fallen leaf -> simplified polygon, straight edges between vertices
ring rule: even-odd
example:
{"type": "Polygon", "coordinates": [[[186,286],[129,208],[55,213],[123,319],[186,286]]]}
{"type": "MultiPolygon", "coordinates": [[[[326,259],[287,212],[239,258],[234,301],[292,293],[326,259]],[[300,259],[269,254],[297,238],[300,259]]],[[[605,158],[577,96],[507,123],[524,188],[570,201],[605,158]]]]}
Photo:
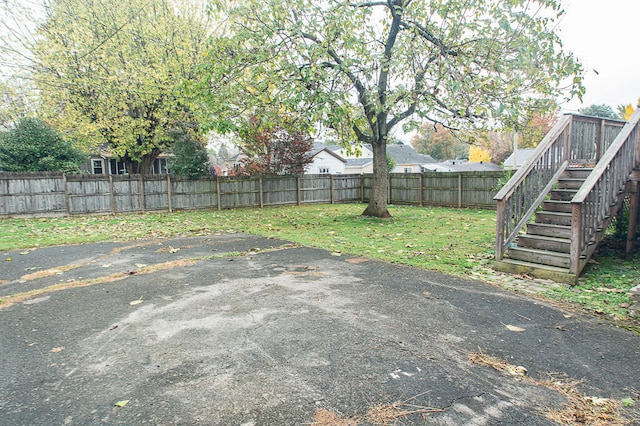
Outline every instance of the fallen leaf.
{"type": "Polygon", "coordinates": [[[119,407],[123,407],[127,405],[130,401],[131,400],[122,400],[115,403],[114,406],[119,407]]]}
{"type": "Polygon", "coordinates": [[[131,306],[137,305],[142,303],[143,301],[141,297],[140,299],[132,301],[130,303],[131,306]]]}
{"type": "Polygon", "coordinates": [[[30,253],[29,251],[24,251],[19,253],[21,255],[26,255],[30,253]]]}
{"type": "Polygon", "coordinates": [[[611,400],[606,398],[594,397],[587,397],[586,399],[590,400],[594,406],[595,405],[598,406],[607,405],[611,400]]]}
{"type": "Polygon", "coordinates": [[[506,371],[511,374],[515,375],[526,376],[527,374],[527,370],[526,368],[522,366],[517,366],[509,365],[506,367],[506,371]]]}
{"type": "Polygon", "coordinates": [[[526,331],[526,329],[516,326],[510,325],[506,325],[505,323],[505,327],[509,330],[515,332],[522,332],[526,331]]]}
{"type": "Polygon", "coordinates": [[[571,314],[563,314],[563,317],[567,319],[571,318],[574,316],[571,314]]]}
{"type": "Polygon", "coordinates": [[[52,348],[49,352],[56,353],[60,352],[64,350],[64,347],[55,347],[57,348],[52,348]]]}
{"type": "Polygon", "coordinates": [[[134,265],[138,268],[142,268],[147,266],[146,264],[138,263],[137,263],[134,265]]]}
{"type": "Polygon", "coordinates": [[[14,260],[10,257],[9,257],[4,260],[6,261],[10,261],[14,260]]]}
{"type": "Polygon", "coordinates": [[[118,326],[117,324],[114,325],[109,328],[110,331],[115,329],[119,327],[118,326]]]}
{"type": "Polygon", "coordinates": [[[112,264],[110,263],[108,264],[103,264],[102,267],[104,268],[108,268],[112,266],[112,264]]]}

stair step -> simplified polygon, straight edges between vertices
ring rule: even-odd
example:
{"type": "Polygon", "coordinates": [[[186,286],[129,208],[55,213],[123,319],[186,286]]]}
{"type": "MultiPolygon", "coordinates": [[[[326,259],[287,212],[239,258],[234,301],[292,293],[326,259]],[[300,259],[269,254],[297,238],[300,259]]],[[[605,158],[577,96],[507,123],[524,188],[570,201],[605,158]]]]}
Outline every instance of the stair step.
{"type": "Polygon", "coordinates": [[[545,224],[552,224],[566,226],[571,226],[572,217],[571,213],[548,211],[540,211],[535,213],[535,222],[545,224]]]}
{"type": "Polygon", "coordinates": [[[577,279],[575,275],[570,272],[568,268],[560,268],[551,266],[535,264],[523,261],[505,258],[499,261],[494,262],[492,266],[496,270],[503,272],[515,274],[526,274],[537,278],[546,279],[573,285],[575,284],[577,279]]]}
{"type": "Polygon", "coordinates": [[[574,197],[577,192],[577,190],[573,189],[555,189],[550,192],[550,196],[551,200],[568,201],[569,201],[574,197]]]}
{"type": "Polygon", "coordinates": [[[561,238],[571,238],[571,226],[565,226],[549,224],[529,223],[527,226],[527,234],[547,236],[561,238]]]}
{"type": "Polygon", "coordinates": [[[533,235],[522,235],[518,237],[517,246],[527,248],[557,252],[566,253],[570,253],[570,239],[566,238],[559,238],[547,236],[533,235]]]}
{"type": "Polygon", "coordinates": [[[584,182],[585,179],[579,178],[561,177],[558,181],[558,188],[561,189],[576,189],[576,190],[580,188],[584,182]]]}
{"type": "Polygon", "coordinates": [[[552,200],[550,201],[545,201],[543,204],[543,211],[551,211],[568,213],[572,213],[572,204],[568,201],[552,200]]]}
{"type": "Polygon", "coordinates": [[[562,176],[565,177],[586,179],[593,169],[591,168],[571,168],[571,167],[566,169],[562,176]]]}
{"type": "Polygon", "coordinates": [[[508,257],[511,259],[519,260],[532,263],[553,266],[563,268],[569,268],[570,264],[570,259],[569,254],[565,253],[555,252],[519,247],[510,247],[508,250],[508,257]]]}

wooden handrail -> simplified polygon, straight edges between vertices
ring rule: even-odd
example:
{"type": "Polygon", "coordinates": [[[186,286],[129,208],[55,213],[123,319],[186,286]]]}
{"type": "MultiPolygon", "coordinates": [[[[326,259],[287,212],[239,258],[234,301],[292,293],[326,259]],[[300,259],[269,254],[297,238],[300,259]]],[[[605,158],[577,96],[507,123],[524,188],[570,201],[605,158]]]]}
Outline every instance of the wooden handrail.
{"type": "Polygon", "coordinates": [[[590,174],[571,201],[572,205],[572,233],[570,251],[570,271],[578,276],[589,257],[602,237],[603,231],[610,223],[615,210],[621,206],[623,192],[627,181],[634,168],[638,166],[638,147],[640,130],[638,126],[640,119],[640,109],[638,109],[606,150],[590,174]]]}
{"type": "Polygon", "coordinates": [[[494,198],[497,202],[496,255],[496,259],[501,259],[505,251],[505,247],[513,241],[528,219],[542,201],[552,186],[551,182],[559,176],[558,171],[561,167],[566,166],[571,125],[573,117],[569,115],[564,115],[544,138],[531,156],[494,198]]]}
{"type": "Polygon", "coordinates": [[[583,203],[593,188],[624,143],[640,120],[640,107],[633,115],[623,128],[609,148],[602,157],[571,201],[573,203],[583,203]]]}
{"type": "Polygon", "coordinates": [[[529,158],[516,172],[509,181],[493,198],[497,201],[502,200],[512,195],[515,189],[530,172],[543,154],[571,123],[572,119],[572,115],[564,115],[554,126],[543,139],[529,158]]]}

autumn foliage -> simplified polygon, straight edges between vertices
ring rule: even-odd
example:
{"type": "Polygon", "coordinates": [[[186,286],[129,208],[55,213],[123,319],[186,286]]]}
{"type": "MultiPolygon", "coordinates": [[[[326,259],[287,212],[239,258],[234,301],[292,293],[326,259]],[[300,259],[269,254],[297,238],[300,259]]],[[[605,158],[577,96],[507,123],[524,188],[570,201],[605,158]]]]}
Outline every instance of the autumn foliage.
{"type": "Polygon", "coordinates": [[[305,132],[299,129],[285,119],[274,122],[267,122],[254,116],[241,134],[242,142],[240,149],[242,156],[240,162],[241,166],[237,173],[247,175],[295,175],[304,173],[305,167],[312,162],[312,155],[313,139],[305,132]]]}

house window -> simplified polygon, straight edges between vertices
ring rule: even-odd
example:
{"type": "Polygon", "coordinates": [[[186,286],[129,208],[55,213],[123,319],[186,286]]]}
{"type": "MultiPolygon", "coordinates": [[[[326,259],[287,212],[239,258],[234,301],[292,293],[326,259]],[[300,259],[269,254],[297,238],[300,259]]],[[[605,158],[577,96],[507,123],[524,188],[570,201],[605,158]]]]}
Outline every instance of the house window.
{"type": "Polygon", "coordinates": [[[111,159],[110,162],[110,170],[111,174],[127,174],[126,167],[126,166],[123,161],[119,161],[115,159],[111,159]]]}
{"type": "Polygon", "coordinates": [[[414,170],[413,169],[409,167],[405,167],[404,169],[404,173],[410,173],[414,170]]]}
{"type": "Polygon", "coordinates": [[[319,173],[322,174],[329,174],[330,172],[329,168],[324,167],[320,167],[319,169],[319,173]]]}
{"type": "Polygon", "coordinates": [[[104,173],[103,168],[103,161],[101,160],[94,160],[96,159],[92,160],[92,168],[93,174],[102,174],[104,173]]]}
{"type": "Polygon", "coordinates": [[[153,174],[168,174],[167,165],[167,160],[163,158],[159,158],[154,161],[153,170],[153,174]]]}

